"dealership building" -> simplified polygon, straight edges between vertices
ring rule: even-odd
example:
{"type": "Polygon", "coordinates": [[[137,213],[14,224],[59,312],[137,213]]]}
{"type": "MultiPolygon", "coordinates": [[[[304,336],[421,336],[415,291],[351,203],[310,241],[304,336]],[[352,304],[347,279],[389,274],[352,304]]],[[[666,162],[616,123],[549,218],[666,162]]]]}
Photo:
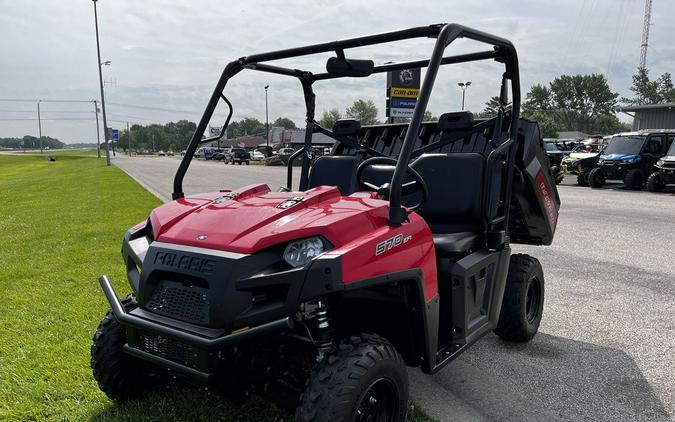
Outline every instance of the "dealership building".
{"type": "Polygon", "coordinates": [[[648,129],[675,129],[675,103],[666,103],[662,104],[655,104],[639,105],[620,107],[616,110],[633,117],[633,130],[648,129]]]}

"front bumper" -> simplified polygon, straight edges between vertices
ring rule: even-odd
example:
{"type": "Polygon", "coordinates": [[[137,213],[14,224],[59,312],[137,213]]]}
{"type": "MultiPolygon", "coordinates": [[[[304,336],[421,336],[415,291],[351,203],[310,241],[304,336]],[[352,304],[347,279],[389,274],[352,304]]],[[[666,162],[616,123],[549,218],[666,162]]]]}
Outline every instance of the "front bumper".
{"type": "Polygon", "coordinates": [[[135,309],[130,312],[126,311],[119,300],[108,278],[104,275],[98,279],[101,287],[109,303],[114,316],[118,322],[127,328],[129,343],[124,346],[124,352],[171,370],[196,381],[207,382],[211,374],[212,361],[215,356],[214,352],[233,345],[249,341],[258,337],[273,334],[277,334],[292,329],[294,324],[292,318],[287,317],[253,327],[248,327],[233,332],[217,329],[209,329],[154,316],[140,309],[135,309]],[[161,356],[143,349],[138,340],[141,336],[138,333],[149,334],[157,337],[166,344],[166,340],[175,342],[193,355],[192,365],[177,361],[169,356],[161,356]]]}
{"type": "Polygon", "coordinates": [[[604,175],[606,179],[610,179],[623,180],[627,172],[634,167],[629,164],[602,164],[601,167],[604,175]]]}
{"type": "Polygon", "coordinates": [[[663,168],[665,167],[659,168],[659,170],[664,184],[668,185],[675,184],[675,168],[663,168]]]}

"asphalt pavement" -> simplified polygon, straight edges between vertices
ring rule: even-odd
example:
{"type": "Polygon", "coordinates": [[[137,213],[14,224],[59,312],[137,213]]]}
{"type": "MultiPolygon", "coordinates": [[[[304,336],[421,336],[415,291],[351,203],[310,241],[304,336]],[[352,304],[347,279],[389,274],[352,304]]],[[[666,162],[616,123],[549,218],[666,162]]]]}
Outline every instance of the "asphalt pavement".
{"type": "MultiPolygon", "coordinates": [[[[441,421],[478,421],[482,420],[523,421],[585,420],[594,421],[667,421],[675,418],[675,246],[675,191],[658,194],[628,191],[616,184],[601,190],[578,187],[570,177],[559,188],[562,204],[554,245],[547,247],[512,246],[515,253],[528,253],[539,258],[545,271],[546,299],[543,320],[538,334],[531,343],[514,345],[503,342],[495,335],[488,335],[439,373],[429,376],[415,369],[409,370],[413,400],[430,416],[441,421]]],[[[285,167],[236,166],[213,162],[196,161],[192,163],[185,182],[185,193],[191,193],[237,187],[253,183],[267,183],[273,187],[285,185],[286,171],[285,167]]],[[[174,174],[179,162],[177,157],[118,157],[113,162],[163,200],[169,200],[174,174]]]]}

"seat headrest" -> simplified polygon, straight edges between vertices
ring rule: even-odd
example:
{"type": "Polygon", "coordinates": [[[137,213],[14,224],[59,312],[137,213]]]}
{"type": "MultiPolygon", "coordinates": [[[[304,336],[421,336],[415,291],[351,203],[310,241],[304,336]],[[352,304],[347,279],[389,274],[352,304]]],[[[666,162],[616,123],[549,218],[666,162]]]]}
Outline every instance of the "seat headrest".
{"type": "Polygon", "coordinates": [[[341,119],[336,121],[333,127],[332,132],[337,136],[357,136],[361,128],[360,121],[351,119],[341,119]]]}
{"type": "Polygon", "coordinates": [[[474,123],[474,117],[472,113],[468,111],[462,111],[460,112],[456,112],[446,113],[442,114],[439,118],[438,125],[439,130],[444,131],[456,129],[467,129],[472,127],[474,123]]]}

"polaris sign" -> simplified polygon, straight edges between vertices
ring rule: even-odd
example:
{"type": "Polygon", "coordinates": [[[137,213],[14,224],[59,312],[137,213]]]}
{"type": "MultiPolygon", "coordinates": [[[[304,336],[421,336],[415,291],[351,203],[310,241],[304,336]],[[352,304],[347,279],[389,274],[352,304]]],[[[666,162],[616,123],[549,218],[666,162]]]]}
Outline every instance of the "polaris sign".
{"type": "Polygon", "coordinates": [[[420,88],[421,72],[419,67],[414,69],[406,69],[387,72],[387,86],[386,95],[387,99],[386,108],[386,117],[411,117],[415,107],[420,88]]]}

